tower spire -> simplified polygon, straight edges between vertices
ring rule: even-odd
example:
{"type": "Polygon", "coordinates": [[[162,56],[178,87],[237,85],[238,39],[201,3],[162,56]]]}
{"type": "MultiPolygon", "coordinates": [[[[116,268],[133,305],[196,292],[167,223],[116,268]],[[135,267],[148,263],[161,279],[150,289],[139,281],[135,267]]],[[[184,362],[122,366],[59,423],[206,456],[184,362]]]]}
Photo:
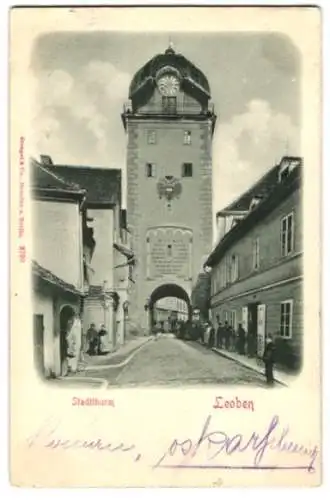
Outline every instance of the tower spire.
{"type": "Polygon", "coordinates": [[[167,51],[166,49],[165,53],[170,53],[174,54],[175,52],[174,48],[174,44],[171,36],[169,36],[169,41],[167,51]]]}

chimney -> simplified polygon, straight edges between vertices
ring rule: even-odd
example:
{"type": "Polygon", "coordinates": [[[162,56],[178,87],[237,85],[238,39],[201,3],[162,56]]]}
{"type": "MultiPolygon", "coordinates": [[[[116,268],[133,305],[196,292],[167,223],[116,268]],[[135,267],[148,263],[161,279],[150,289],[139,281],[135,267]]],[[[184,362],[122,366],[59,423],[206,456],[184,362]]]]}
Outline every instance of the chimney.
{"type": "Polygon", "coordinates": [[[53,162],[50,156],[46,155],[40,155],[40,160],[43,165],[48,165],[46,166],[53,165],[53,162]]]}

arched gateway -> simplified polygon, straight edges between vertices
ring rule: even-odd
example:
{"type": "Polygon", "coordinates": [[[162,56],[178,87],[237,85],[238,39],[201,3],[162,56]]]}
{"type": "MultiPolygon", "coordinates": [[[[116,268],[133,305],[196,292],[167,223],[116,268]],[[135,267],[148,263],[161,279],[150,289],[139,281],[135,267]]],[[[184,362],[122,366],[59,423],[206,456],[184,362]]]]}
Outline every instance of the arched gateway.
{"type": "Polygon", "coordinates": [[[149,299],[147,311],[149,315],[148,323],[150,329],[154,323],[154,309],[157,302],[162,299],[168,297],[172,297],[180,299],[186,303],[187,307],[188,315],[189,320],[192,315],[192,311],[190,298],[186,290],[180,286],[176,284],[171,283],[167,283],[161,285],[154,289],[149,299]]]}
{"type": "Polygon", "coordinates": [[[216,119],[210,100],[210,89],[206,76],[192,63],[170,47],[162,54],[157,55],[138,71],[131,82],[129,93],[129,102],[125,105],[122,117],[127,136],[127,220],[132,240],[132,247],[135,255],[129,301],[129,316],[134,323],[148,330],[150,325],[150,313],[156,297],[174,296],[185,300],[190,305],[190,297],[204,258],[210,253],[212,242],[212,172],[211,153],[213,133],[216,119]]]}

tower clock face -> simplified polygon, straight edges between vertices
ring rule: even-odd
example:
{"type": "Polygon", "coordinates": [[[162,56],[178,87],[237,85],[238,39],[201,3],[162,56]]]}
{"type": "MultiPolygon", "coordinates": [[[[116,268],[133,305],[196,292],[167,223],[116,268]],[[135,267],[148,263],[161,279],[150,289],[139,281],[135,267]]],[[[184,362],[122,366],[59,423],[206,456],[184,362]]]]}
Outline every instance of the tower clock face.
{"type": "Polygon", "coordinates": [[[167,74],[160,77],[157,83],[158,84],[158,88],[161,94],[165,96],[175,96],[179,90],[180,84],[179,79],[174,75],[167,74]]]}

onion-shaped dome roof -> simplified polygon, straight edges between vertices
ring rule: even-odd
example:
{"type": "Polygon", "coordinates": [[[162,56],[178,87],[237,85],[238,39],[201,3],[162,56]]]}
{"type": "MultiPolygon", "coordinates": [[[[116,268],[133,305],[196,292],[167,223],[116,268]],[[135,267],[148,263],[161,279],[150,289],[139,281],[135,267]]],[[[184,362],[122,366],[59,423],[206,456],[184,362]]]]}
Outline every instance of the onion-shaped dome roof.
{"type": "Polygon", "coordinates": [[[159,70],[165,67],[175,68],[180,74],[183,80],[188,82],[194,86],[208,98],[210,97],[210,87],[207,78],[198,68],[182,55],[175,52],[173,48],[169,47],[163,54],[158,54],[150,60],[136,73],[131,82],[129,90],[129,98],[131,99],[143,89],[147,83],[154,81],[159,70]]]}

